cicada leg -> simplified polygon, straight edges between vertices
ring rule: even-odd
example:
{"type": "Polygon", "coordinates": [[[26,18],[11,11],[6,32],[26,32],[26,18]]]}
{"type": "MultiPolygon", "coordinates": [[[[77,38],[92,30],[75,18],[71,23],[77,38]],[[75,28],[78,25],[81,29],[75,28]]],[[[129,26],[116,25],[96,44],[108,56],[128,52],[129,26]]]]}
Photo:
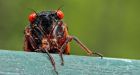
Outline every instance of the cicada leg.
{"type": "Polygon", "coordinates": [[[59,51],[59,55],[61,59],[61,64],[63,67],[64,64],[63,53],[59,48],[56,49],[59,51]]]}
{"type": "Polygon", "coordinates": [[[103,55],[102,54],[95,52],[93,52],[84,45],[77,37],[73,36],[68,36],[66,39],[66,40],[63,45],[62,45],[60,49],[63,50],[64,50],[64,49],[68,43],[69,42],[73,40],[75,40],[78,45],[80,45],[80,46],[83,50],[87,52],[88,55],[92,55],[95,54],[101,57],[102,59],[103,55]]]}
{"type": "Polygon", "coordinates": [[[24,32],[24,50],[26,51],[30,51],[36,49],[36,44],[35,40],[34,40],[32,35],[31,34],[31,29],[27,27],[24,32]]]}
{"type": "Polygon", "coordinates": [[[57,75],[58,75],[58,73],[56,69],[55,62],[53,58],[48,51],[49,50],[44,49],[43,52],[44,50],[46,54],[47,52],[47,56],[48,55],[50,60],[55,72],[56,72],[57,75]]]}

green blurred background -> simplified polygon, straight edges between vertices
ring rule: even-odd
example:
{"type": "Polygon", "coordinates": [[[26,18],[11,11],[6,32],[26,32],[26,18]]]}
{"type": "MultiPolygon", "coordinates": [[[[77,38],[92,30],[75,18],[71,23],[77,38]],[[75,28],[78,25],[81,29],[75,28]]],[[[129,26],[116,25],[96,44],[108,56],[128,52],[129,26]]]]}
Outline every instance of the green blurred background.
{"type": "MultiPolygon", "coordinates": [[[[23,31],[25,27],[25,26],[29,24],[28,19],[28,15],[32,12],[31,8],[38,12],[42,11],[43,10],[55,10],[62,5],[64,5],[63,9],[61,10],[65,13],[64,22],[68,24],[69,29],[69,33],[76,36],[88,47],[94,51],[100,52],[101,53],[106,57],[128,58],[133,59],[140,59],[140,7],[140,0],[0,0],[0,49],[17,50],[23,50],[23,31]]],[[[86,54],[75,42],[71,42],[71,54],[82,55],[86,55],[86,54]]]]}

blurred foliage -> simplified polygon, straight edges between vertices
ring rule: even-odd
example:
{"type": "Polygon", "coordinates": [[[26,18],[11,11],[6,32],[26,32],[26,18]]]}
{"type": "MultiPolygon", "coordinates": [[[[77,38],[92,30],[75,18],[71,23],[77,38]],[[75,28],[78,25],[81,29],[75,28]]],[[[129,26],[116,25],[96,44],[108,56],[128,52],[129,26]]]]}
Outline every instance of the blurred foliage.
{"type": "MultiPolygon", "coordinates": [[[[68,24],[70,34],[73,35],[77,36],[85,45],[94,51],[101,52],[104,56],[109,57],[129,58],[138,59],[140,58],[140,20],[140,0],[11,0],[13,1],[7,0],[0,0],[0,47],[1,49],[16,50],[23,50],[23,31],[25,27],[25,26],[29,24],[28,19],[28,15],[32,12],[31,8],[38,12],[42,11],[43,10],[55,10],[61,6],[61,5],[65,5],[62,9],[65,15],[64,22],[68,24]]],[[[81,49],[78,46],[75,42],[71,42],[71,53],[73,54],[86,55],[86,53],[81,49]]]]}

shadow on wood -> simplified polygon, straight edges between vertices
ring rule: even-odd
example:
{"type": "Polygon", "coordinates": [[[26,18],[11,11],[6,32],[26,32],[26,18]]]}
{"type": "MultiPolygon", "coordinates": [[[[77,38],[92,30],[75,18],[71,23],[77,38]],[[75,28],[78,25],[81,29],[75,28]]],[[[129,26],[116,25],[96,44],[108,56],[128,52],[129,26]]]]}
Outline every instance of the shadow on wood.
{"type": "MultiPolygon", "coordinates": [[[[65,60],[64,66],[59,65],[61,64],[60,58],[58,54],[52,54],[56,63],[56,67],[58,72],[59,72],[59,75],[139,75],[140,73],[140,61],[138,60],[121,59],[111,58],[105,58],[101,59],[97,57],[80,56],[70,55],[64,55],[64,62],[65,60]]],[[[55,73],[53,70],[53,68],[49,60],[47,55],[42,53],[28,52],[14,51],[0,50],[0,75],[55,75],[55,73]]]]}

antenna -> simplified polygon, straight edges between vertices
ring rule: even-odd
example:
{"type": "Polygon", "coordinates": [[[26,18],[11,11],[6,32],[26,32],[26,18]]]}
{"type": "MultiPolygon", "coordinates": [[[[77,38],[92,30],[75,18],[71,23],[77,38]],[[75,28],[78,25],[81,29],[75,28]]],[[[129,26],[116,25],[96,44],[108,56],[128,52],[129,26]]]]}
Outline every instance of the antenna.
{"type": "Polygon", "coordinates": [[[27,8],[30,10],[34,12],[34,14],[35,12],[37,16],[37,12],[33,9],[31,8],[27,8]]]}
{"type": "Polygon", "coordinates": [[[63,5],[61,5],[57,10],[57,11],[61,9],[61,8],[65,6],[63,5]]]}

